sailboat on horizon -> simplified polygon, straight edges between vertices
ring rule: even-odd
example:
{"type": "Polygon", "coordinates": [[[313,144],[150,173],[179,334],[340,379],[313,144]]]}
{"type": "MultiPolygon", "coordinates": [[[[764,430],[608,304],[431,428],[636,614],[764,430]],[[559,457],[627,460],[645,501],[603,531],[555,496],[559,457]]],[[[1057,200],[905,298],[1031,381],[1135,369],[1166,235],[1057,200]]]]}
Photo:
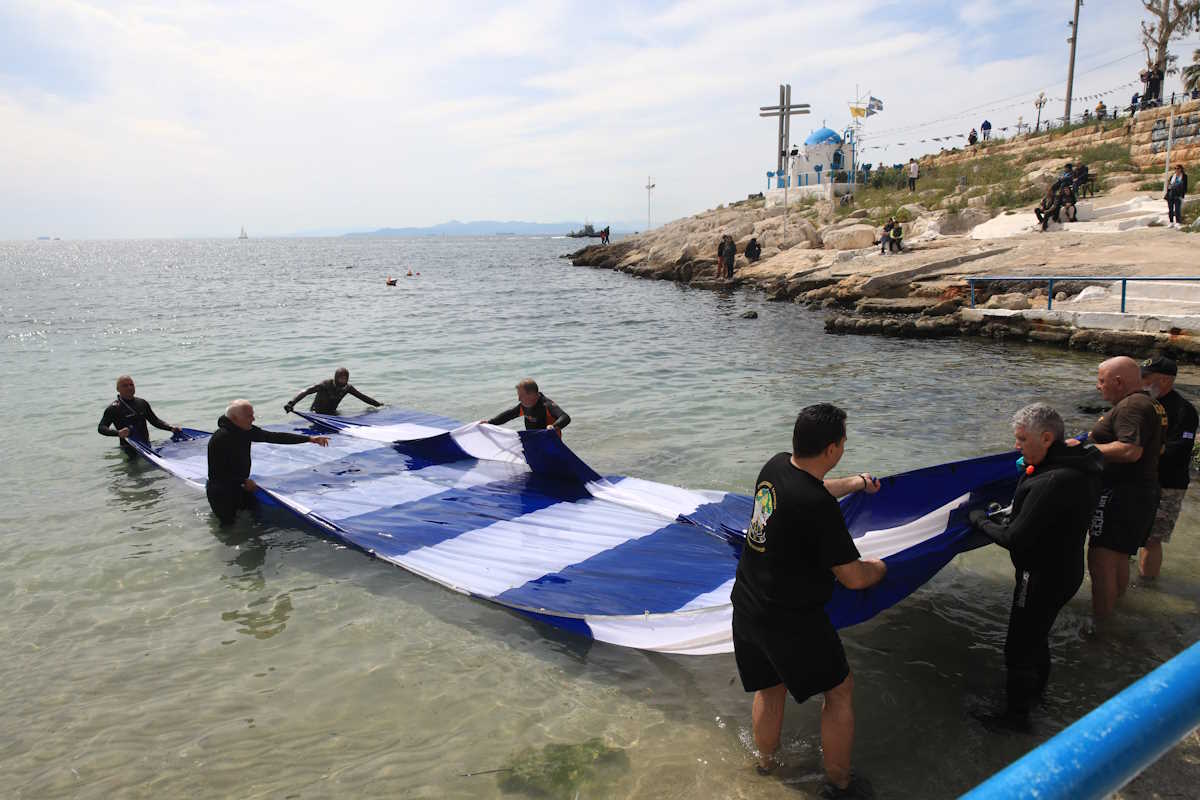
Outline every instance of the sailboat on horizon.
{"type": "Polygon", "coordinates": [[[239,240],[243,240],[248,239],[248,235],[244,226],[242,226],[240,232],[239,236],[237,237],[239,240]]]}

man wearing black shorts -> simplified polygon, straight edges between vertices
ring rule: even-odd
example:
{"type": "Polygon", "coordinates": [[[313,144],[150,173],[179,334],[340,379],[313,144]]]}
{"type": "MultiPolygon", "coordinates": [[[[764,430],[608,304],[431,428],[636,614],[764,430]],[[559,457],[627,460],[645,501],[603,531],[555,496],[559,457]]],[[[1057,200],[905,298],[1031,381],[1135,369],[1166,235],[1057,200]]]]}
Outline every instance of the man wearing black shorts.
{"type": "Polygon", "coordinates": [[[1105,462],[1101,495],[1094,512],[1089,532],[1088,569],[1092,582],[1093,626],[1098,630],[1112,614],[1118,599],[1124,594],[1129,582],[1129,558],[1137,554],[1150,532],[1159,502],[1158,464],[1167,416],[1161,406],[1142,391],[1142,378],[1139,364],[1129,357],[1121,356],[1105,360],[1098,368],[1097,390],[1114,407],[1093,426],[1089,439],[1101,453],[1105,462]]]}
{"type": "Polygon", "coordinates": [[[1142,363],[1141,367],[1144,384],[1148,393],[1157,400],[1166,412],[1168,424],[1158,468],[1161,491],[1161,498],[1151,532],[1139,554],[1139,575],[1144,580],[1153,580],[1160,574],[1163,558],[1163,545],[1170,541],[1190,480],[1190,464],[1200,418],[1195,407],[1174,389],[1178,366],[1171,358],[1159,357],[1142,363]]]}
{"type": "Polygon", "coordinates": [[[824,694],[821,728],[823,757],[827,781],[822,797],[866,797],[866,782],[852,777],[850,763],[853,738],[852,679],[840,639],[824,609],[832,595],[835,578],[849,589],[864,589],[881,581],[887,568],[880,560],[861,560],[835,498],[860,490],[875,494],[881,485],[868,474],[825,480],[843,455],[846,440],[845,413],[834,405],[820,404],[803,408],[794,425],[792,453],[778,453],[760,471],[755,489],[754,509],[731,594],[735,656],[744,690],[754,692],[753,731],[759,754],[759,771],[765,775],[775,766],[774,755],[779,745],[787,692],[801,703],[816,694],[824,694]]]}

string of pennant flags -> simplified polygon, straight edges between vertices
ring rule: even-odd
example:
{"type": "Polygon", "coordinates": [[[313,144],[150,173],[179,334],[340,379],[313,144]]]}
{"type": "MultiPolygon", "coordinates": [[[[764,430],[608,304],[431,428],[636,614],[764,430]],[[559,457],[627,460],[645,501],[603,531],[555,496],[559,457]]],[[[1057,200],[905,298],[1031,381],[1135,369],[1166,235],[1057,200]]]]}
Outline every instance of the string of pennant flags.
{"type": "MultiPolygon", "coordinates": [[[[929,122],[916,124],[884,133],[901,133],[905,131],[914,132],[930,126],[963,118],[967,116],[980,116],[1027,107],[1030,101],[1026,99],[1019,101],[982,110],[976,109],[956,115],[929,122]]],[[[967,139],[967,134],[954,132],[903,141],[896,141],[886,145],[872,145],[860,147],[860,151],[871,150],[884,150],[891,146],[901,147],[916,144],[948,142],[967,139]]],[[[1072,103],[1099,100],[1115,93],[1142,86],[1142,81],[1135,80],[1100,91],[1072,97],[1072,103]]],[[[874,109],[870,106],[856,106],[852,104],[850,108],[852,117],[863,117],[870,116],[883,108],[880,102],[878,108],[874,109]]],[[[993,126],[992,130],[1002,132],[1030,127],[1028,123],[1022,122],[1003,126],[993,126]]],[[[1046,96],[1045,101],[1056,103],[1065,102],[1065,97],[1054,97],[1046,96]]],[[[1052,116],[1047,116],[1046,121],[1050,120],[1052,116]]]]}

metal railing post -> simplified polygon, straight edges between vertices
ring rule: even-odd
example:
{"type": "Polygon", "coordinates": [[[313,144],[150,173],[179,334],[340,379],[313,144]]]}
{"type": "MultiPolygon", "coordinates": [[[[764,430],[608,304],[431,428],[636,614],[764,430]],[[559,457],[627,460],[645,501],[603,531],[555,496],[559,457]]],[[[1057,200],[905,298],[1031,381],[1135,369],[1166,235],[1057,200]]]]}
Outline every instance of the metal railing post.
{"type": "Polygon", "coordinates": [[[1121,285],[1122,283],[1121,298],[1121,306],[1120,310],[1122,314],[1126,312],[1126,300],[1127,280],[1122,278],[1121,285]]]}
{"type": "Polygon", "coordinates": [[[1047,310],[1051,310],[1053,301],[1054,293],[1054,285],[1055,281],[1054,278],[1050,278],[1048,282],[1048,297],[1047,310]]]}
{"type": "Polygon", "coordinates": [[[975,280],[969,280],[968,282],[970,286],[970,307],[974,309],[976,304],[975,291],[975,280]]]}

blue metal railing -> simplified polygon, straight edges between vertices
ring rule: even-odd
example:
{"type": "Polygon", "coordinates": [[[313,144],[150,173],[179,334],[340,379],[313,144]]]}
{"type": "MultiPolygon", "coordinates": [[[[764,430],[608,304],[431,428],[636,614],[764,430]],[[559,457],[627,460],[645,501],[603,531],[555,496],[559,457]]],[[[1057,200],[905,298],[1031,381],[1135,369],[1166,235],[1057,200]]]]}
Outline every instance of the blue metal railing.
{"type": "Polygon", "coordinates": [[[975,283],[985,283],[990,281],[1025,282],[1047,281],[1048,285],[1047,311],[1053,308],[1054,286],[1056,281],[1069,281],[1073,282],[1088,281],[1121,282],[1121,298],[1120,313],[1126,313],[1127,284],[1131,282],[1153,282],[1164,281],[1177,282],[1200,281],[1200,276],[1114,276],[1031,275],[1027,276],[983,276],[967,279],[970,289],[970,308],[976,307],[975,283]]]}
{"type": "Polygon", "coordinates": [[[962,800],[1009,800],[1023,798],[1043,800],[1083,800],[1105,797],[1126,784],[1200,724],[1200,642],[1196,643],[1052,738],[962,796],[962,800]]]}

